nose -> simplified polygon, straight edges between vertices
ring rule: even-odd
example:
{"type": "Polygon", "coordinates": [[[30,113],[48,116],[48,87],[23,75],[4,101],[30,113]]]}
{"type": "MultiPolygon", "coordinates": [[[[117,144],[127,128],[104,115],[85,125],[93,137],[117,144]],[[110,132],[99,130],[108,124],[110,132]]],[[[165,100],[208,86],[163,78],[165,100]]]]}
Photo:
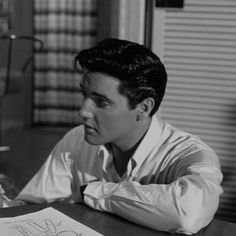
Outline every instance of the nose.
{"type": "Polygon", "coordinates": [[[92,112],[92,103],[91,99],[90,99],[86,98],[88,99],[83,99],[83,102],[80,109],[79,114],[79,115],[82,119],[83,120],[92,119],[94,116],[92,112]]]}

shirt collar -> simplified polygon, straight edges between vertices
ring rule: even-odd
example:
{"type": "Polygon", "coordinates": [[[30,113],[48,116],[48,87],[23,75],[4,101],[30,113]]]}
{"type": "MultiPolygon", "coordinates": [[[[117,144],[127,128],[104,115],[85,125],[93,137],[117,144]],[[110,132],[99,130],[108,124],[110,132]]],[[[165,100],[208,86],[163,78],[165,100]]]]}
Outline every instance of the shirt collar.
{"type": "Polygon", "coordinates": [[[160,139],[162,127],[162,122],[158,119],[156,115],[155,114],[152,118],[152,120],[149,128],[147,132],[142,141],[138,147],[130,161],[129,161],[127,169],[130,176],[135,176],[136,173],[142,164],[149,154],[157,145],[160,139]]]}
{"type": "Polygon", "coordinates": [[[112,160],[111,156],[109,159],[110,153],[110,151],[106,145],[100,145],[98,149],[98,158],[102,159],[103,163],[102,167],[103,171],[107,172],[106,171],[107,167],[111,162],[112,160]]]}

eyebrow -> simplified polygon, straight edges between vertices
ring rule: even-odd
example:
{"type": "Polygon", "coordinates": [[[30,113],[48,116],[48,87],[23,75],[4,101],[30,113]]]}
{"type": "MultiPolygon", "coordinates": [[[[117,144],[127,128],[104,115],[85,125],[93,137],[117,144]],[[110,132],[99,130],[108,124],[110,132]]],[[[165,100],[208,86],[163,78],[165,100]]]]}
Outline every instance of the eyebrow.
{"type": "MultiPolygon", "coordinates": [[[[90,93],[94,96],[101,98],[111,103],[113,103],[113,101],[106,96],[102,94],[100,94],[96,92],[94,92],[90,93]]],[[[84,90],[85,90],[83,85],[81,83],[79,84],[81,89],[84,90]]]]}
{"type": "Polygon", "coordinates": [[[102,99],[107,101],[111,103],[114,102],[112,100],[105,96],[101,94],[94,92],[92,92],[92,96],[93,95],[97,97],[102,98],[102,99]]]}

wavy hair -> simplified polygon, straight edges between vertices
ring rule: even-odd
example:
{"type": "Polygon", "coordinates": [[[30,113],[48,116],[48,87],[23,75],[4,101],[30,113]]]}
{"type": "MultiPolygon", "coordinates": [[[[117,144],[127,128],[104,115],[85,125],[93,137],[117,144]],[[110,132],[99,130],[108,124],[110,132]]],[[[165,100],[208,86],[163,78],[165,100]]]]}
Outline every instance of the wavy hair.
{"type": "Polygon", "coordinates": [[[167,80],[167,74],[164,66],[157,55],[144,46],[130,41],[112,38],[108,38],[101,41],[91,48],[80,51],[75,57],[74,64],[75,69],[80,70],[81,68],[88,71],[105,73],[118,79],[120,83],[118,90],[120,94],[124,95],[128,100],[129,107],[133,109],[146,98],[151,97],[155,100],[155,105],[150,114],[152,116],[158,109],[164,96],[167,80]]]}

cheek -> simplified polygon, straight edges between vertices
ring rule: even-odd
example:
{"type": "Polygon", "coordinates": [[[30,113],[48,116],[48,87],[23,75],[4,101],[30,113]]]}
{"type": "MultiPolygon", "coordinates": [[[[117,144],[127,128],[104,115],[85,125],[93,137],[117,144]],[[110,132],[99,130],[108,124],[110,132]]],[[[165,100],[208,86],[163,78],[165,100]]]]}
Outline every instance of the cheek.
{"type": "Polygon", "coordinates": [[[111,133],[115,132],[129,129],[132,127],[133,127],[135,120],[136,120],[134,115],[132,113],[128,113],[127,112],[123,113],[113,113],[113,115],[105,116],[104,116],[99,120],[103,123],[101,125],[104,131],[105,130],[111,133]]]}

